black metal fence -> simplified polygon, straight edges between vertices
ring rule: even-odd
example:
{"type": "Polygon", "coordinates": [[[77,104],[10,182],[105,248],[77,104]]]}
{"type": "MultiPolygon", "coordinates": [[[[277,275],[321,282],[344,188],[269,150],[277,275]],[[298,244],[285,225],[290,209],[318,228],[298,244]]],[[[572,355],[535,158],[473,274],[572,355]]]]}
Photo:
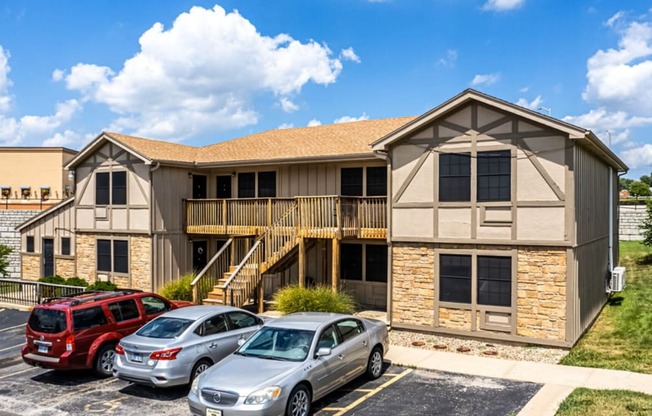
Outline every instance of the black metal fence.
{"type": "Polygon", "coordinates": [[[0,302],[18,305],[28,306],[32,306],[42,302],[45,298],[71,295],[85,291],[86,287],[62,285],[15,279],[0,279],[0,302]]]}

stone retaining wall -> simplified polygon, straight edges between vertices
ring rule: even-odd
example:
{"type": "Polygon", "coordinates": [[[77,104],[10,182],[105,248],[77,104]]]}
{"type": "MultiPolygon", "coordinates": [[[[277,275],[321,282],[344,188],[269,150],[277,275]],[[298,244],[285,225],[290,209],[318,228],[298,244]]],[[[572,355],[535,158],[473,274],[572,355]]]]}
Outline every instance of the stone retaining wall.
{"type": "Polygon", "coordinates": [[[619,208],[619,239],[622,241],[637,241],[644,240],[640,228],[640,227],[647,215],[645,205],[635,206],[627,206],[621,205],[619,208]]]}
{"type": "Polygon", "coordinates": [[[21,275],[20,233],[14,228],[43,211],[37,210],[8,210],[0,209],[0,244],[10,247],[12,250],[8,257],[7,278],[20,279],[21,275]]]}

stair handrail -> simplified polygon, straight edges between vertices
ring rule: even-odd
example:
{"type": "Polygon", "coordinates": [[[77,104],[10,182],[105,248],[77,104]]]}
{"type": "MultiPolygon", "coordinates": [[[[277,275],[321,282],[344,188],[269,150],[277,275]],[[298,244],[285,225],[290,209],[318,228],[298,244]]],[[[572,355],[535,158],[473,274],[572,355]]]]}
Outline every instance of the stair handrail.
{"type": "Polygon", "coordinates": [[[233,238],[229,238],[226,242],[211,259],[207,264],[196,276],[191,283],[191,285],[193,292],[193,302],[198,303],[207,293],[200,294],[198,284],[200,280],[204,278],[209,270],[217,260],[228,248],[233,242],[233,238]]]}

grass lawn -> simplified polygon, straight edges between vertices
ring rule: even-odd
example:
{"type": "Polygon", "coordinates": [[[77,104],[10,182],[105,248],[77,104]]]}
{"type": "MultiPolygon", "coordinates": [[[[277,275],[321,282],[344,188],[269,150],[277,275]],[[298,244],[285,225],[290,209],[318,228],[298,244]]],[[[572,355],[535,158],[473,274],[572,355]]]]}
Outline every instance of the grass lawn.
{"type": "Polygon", "coordinates": [[[645,394],[636,392],[620,390],[594,390],[583,388],[578,388],[571,393],[561,404],[555,416],[582,416],[586,415],[597,416],[617,416],[630,415],[635,416],[652,415],[652,396],[645,394]]]}
{"type": "MultiPolygon", "coordinates": [[[[652,247],[645,246],[638,242],[620,242],[620,265],[626,266],[626,289],[621,293],[615,294],[606,306],[593,326],[563,360],[560,364],[623,370],[652,374],[652,247]]],[[[648,414],[652,415],[651,406],[648,414]]]]}

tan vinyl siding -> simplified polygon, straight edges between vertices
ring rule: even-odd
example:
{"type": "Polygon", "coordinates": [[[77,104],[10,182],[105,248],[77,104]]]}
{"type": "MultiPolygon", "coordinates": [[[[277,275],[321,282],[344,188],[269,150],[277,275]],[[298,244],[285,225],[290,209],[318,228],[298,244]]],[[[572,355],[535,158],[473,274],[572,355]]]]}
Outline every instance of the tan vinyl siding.
{"type": "MultiPolygon", "coordinates": [[[[577,264],[577,285],[569,296],[570,309],[575,312],[569,341],[575,342],[593,321],[607,300],[607,296],[605,292],[606,279],[609,272],[609,187],[609,167],[591,153],[579,146],[575,146],[574,170],[575,180],[576,233],[577,245],[574,251],[574,260],[577,264]]],[[[618,235],[616,230],[614,237],[614,242],[617,246],[618,235]]],[[[614,224],[614,229],[617,230],[617,220],[614,224]]],[[[612,175],[616,177],[616,172],[612,170],[612,175]]],[[[617,194],[616,187],[613,194],[617,194]]],[[[617,265],[617,254],[615,260],[617,265]]]]}

